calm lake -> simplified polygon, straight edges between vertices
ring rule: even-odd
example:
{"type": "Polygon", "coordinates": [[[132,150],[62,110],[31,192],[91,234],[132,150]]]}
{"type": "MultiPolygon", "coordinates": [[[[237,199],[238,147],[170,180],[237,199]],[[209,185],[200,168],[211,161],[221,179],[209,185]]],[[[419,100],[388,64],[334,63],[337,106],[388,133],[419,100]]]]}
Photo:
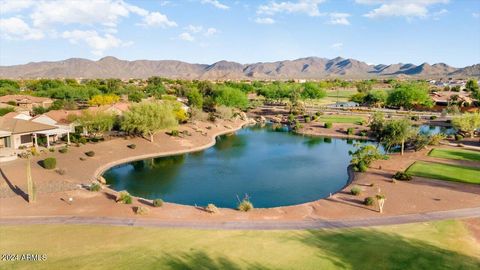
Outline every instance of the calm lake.
{"type": "Polygon", "coordinates": [[[235,208],[240,200],[247,194],[256,208],[292,205],[313,201],[326,197],[342,188],[348,180],[347,167],[350,161],[349,150],[354,150],[354,140],[302,136],[291,133],[286,128],[260,127],[245,127],[234,134],[218,137],[215,146],[200,152],[168,157],[163,157],[132,162],[111,168],[103,175],[114,190],[126,190],[133,195],[150,199],[160,198],[164,201],[190,205],[206,205],[213,202],[216,206],[235,208]]]}

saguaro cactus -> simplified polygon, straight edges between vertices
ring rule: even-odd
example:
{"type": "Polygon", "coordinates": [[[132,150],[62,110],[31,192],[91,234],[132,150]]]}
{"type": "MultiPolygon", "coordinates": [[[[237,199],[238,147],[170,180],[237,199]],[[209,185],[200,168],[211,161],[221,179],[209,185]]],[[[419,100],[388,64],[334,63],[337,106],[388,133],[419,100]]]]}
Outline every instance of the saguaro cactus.
{"type": "Polygon", "coordinates": [[[33,180],[32,178],[31,169],[30,157],[28,157],[27,160],[27,166],[26,170],[27,180],[28,198],[28,202],[31,203],[35,202],[36,198],[36,192],[33,180]]]}

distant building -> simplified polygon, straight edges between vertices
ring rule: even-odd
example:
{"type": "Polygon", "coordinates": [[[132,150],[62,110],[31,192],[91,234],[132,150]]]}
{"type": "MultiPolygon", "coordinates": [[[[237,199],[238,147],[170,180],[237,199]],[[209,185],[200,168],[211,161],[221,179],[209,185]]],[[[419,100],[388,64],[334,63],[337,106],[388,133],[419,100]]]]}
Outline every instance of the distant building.
{"type": "Polygon", "coordinates": [[[6,95],[0,97],[0,103],[15,106],[26,109],[30,111],[35,107],[41,107],[46,108],[50,107],[53,103],[53,100],[49,98],[42,97],[38,97],[26,95],[6,95]]]}
{"type": "Polygon", "coordinates": [[[337,108],[341,108],[358,107],[359,105],[359,103],[350,101],[348,102],[338,102],[334,104],[328,106],[328,107],[337,108]]]}

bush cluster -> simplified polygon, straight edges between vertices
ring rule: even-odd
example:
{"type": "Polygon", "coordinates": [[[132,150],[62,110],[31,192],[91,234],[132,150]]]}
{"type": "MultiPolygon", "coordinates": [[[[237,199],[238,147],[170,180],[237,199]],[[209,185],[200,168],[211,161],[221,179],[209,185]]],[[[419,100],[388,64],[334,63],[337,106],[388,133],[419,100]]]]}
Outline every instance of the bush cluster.
{"type": "Polygon", "coordinates": [[[87,157],[91,157],[95,156],[95,152],[93,151],[87,151],[89,152],[85,152],[85,155],[89,156],[87,157]]]}
{"type": "Polygon", "coordinates": [[[132,202],[132,196],[126,191],[120,191],[116,199],[116,202],[126,204],[131,204],[132,202]]]}
{"type": "Polygon", "coordinates": [[[325,128],[332,128],[333,124],[330,122],[325,122],[324,125],[325,128]]]}
{"type": "Polygon", "coordinates": [[[95,192],[100,191],[101,187],[102,186],[98,183],[95,182],[93,183],[89,186],[89,190],[95,192]]]}
{"type": "Polygon", "coordinates": [[[239,210],[245,212],[247,212],[253,209],[254,208],[252,203],[247,199],[243,199],[239,204],[237,208],[239,210]]]}
{"type": "Polygon", "coordinates": [[[393,176],[394,179],[404,181],[408,181],[412,180],[412,176],[408,173],[407,172],[397,171],[393,176]]]}
{"type": "Polygon", "coordinates": [[[352,195],[356,195],[354,196],[360,195],[361,191],[360,187],[356,186],[354,186],[350,189],[352,190],[350,191],[352,195]]]}
{"type": "Polygon", "coordinates": [[[347,134],[350,135],[354,135],[354,128],[351,128],[351,127],[347,129],[347,134]]]}
{"type": "Polygon", "coordinates": [[[68,152],[68,148],[67,147],[63,147],[58,150],[60,153],[67,153],[68,152]]]}
{"type": "Polygon", "coordinates": [[[50,170],[55,168],[56,166],[56,158],[52,157],[50,157],[45,159],[44,159],[42,163],[42,164],[45,169],[49,169],[50,170]]]}
{"type": "Polygon", "coordinates": [[[159,207],[163,206],[163,202],[164,203],[162,199],[154,199],[153,202],[153,206],[155,207],[159,207]]]}
{"type": "Polygon", "coordinates": [[[375,200],[374,199],[373,197],[366,197],[364,200],[364,204],[368,206],[369,206],[373,205],[375,200]]]}

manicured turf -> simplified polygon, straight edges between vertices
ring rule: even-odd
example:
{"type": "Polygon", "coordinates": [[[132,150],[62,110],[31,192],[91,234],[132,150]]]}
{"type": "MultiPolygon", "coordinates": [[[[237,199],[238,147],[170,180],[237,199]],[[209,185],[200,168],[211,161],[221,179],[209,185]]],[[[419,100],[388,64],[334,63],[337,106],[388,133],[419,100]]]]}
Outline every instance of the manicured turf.
{"type": "Polygon", "coordinates": [[[455,149],[432,149],[434,150],[430,151],[428,155],[434,157],[449,159],[465,160],[470,161],[480,161],[480,152],[474,151],[455,149]]]}
{"type": "Polygon", "coordinates": [[[358,116],[340,115],[323,115],[319,117],[318,121],[323,122],[342,123],[351,123],[358,124],[366,119],[363,118],[358,116]]]}
{"type": "Polygon", "coordinates": [[[408,168],[407,172],[413,175],[423,177],[442,180],[461,182],[469,183],[480,184],[480,168],[469,167],[438,163],[417,161],[408,168]]]}
{"type": "Polygon", "coordinates": [[[327,97],[337,97],[337,93],[339,98],[348,98],[357,93],[359,92],[355,89],[351,89],[349,90],[340,90],[339,89],[338,94],[336,90],[328,90],[327,93],[327,97]]]}
{"type": "Polygon", "coordinates": [[[6,226],[0,227],[0,253],[19,254],[26,253],[45,254],[49,257],[43,262],[28,262],[24,261],[8,262],[0,261],[0,268],[7,269],[180,269],[386,269],[480,269],[480,251],[476,242],[462,221],[440,221],[442,222],[423,223],[364,229],[318,230],[305,231],[235,231],[168,229],[129,227],[73,225],[46,225],[6,226]]]}

